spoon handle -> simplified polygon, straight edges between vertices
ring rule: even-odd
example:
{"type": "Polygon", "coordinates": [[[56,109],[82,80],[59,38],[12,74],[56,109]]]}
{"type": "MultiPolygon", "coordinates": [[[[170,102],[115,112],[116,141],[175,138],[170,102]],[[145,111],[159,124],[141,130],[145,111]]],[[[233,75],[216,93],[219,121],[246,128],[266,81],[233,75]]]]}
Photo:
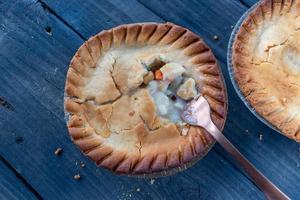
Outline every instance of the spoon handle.
{"type": "Polygon", "coordinates": [[[252,180],[257,186],[265,195],[267,199],[272,200],[290,200],[290,198],[286,195],[269,180],[257,169],[235,148],[232,144],[219,130],[212,122],[207,126],[205,128],[216,140],[240,165],[249,176],[252,180]]]}

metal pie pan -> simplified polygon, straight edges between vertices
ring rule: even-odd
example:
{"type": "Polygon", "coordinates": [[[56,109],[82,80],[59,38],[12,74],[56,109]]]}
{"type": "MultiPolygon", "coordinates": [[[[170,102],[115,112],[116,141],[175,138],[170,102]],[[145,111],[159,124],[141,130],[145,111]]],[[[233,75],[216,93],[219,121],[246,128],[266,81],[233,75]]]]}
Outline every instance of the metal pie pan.
{"type": "MultiPolygon", "coordinates": [[[[207,145],[199,155],[195,157],[190,161],[177,167],[172,168],[157,172],[142,174],[120,174],[121,176],[138,177],[152,178],[155,177],[167,176],[172,175],[181,171],[183,171],[188,168],[192,166],[200,160],[205,157],[207,153],[211,150],[215,143],[215,139],[212,139],[212,142],[208,144],[207,145]]],[[[227,90],[223,75],[220,69],[220,77],[221,77],[224,89],[225,97],[225,113],[223,126],[221,130],[223,130],[226,122],[227,117],[228,105],[227,90]]],[[[64,107],[64,112],[66,124],[68,124],[70,118],[70,114],[67,112],[65,108],[64,107]]],[[[64,93],[64,99],[65,101],[68,97],[69,98],[65,92],[64,93]]],[[[75,146],[79,149],[80,149],[76,144],[75,146]]],[[[113,171],[107,170],[115,174],[113,171]]],[[[106,168],[99,166],[100,167],[104,169],[106,168]]],[[[90,160],[93,162],[95,161],[90,160]]],[[[85,155],[83,152],[82,153],[85,155]]]]}
{"type": "Polygon", "coordinates": [[[259,2],[255,4],[252,7],[246,11],[238,21],[232,31],[228,45],[227,54],[227,66],[230,77],[230,79],[233,85],[236,92],[240,98],[253,115],[262,122],[275,131],[281,134],[283,133],[273,125],[257,112],[254,107],[251,106],[250,102],[246,99],[244,95],[240,89],[234,75],[234,70],[232,62],[233,44],[237,35],[238,32],[241,26],[245,20],[256,7],[259,6],[260,2],[259,2]]]}

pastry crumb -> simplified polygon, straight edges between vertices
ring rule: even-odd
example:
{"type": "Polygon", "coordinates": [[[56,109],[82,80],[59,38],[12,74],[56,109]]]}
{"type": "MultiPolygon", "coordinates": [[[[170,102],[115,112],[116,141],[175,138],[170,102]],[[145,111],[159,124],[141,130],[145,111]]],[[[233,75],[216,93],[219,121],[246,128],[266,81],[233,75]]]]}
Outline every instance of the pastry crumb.
{"type": "Polygon", "coordinates": [[[281,98],[280,100],[283,106],[284,105],[285,105],[287,101],[287,99],[285,98],[281,98]]]}
{"type": "Polygon", "coordinates": [[[139,192],[140,192],[140,188],[137,188],[136,191],[139,192]]]}
{"type": "Polygon", "coordinates": [[[251,77],[248,73],[246,76],[245,74],[245,80],[246,82],[250,82],[251,81],[251,77]]]}
{"type": "Polygon", "coordinates": [[[155,181],[155,179],[151,179],[150,182],[151,185],[153,185],[155,181]]]}
{"type": "Polygon", "coordinates": [[[57,156],[61,155],[63,151],[63,149],[59,147],[55,150],[54,154],[57,156]]]}
{"type": "Polygon", "coordinates": [[[214,40],[218,40],[220,38],[216,35],[214,35],[213,38],[214,40]]]}
{"type": "Polygon", "coordinates": [[[85,164],[81,161],[76,161],[75,159],[75,165],[77,166],[81,166],[79,167],[84,168],[85,166],[85,164]]]}
{"type": "Polygon", "coordinates": [[[24,141],[23,137],[19,136],[18,135],[15,139],[15,142],[18,144],[22,143],[24,141]]]}
{"type": "Polygon", "coordinates": [[[259,136],[259,140],[262,141],[263,139],[263,135],[261,133],[259,136]]]}
{"type": "Polygon", "coordinates": [[[188,133],[189,128],[188,127],[184,127],[182,130],[181,134],[184,136],[186,136],[188,133]]]}
{"type": "Polygon", "coordinates": [[[81,178],[80,174],[76,174],[75,176],[74,174],[74,179],[77,180],[79,180],[81,178]]]}
{"type": "Polygon", "coordinates": [[[244,131],[247,133],[249,133],[249,130],[247,129],[244,131]]]}
{"type": "Polygon", "coordinates": [[[235,27],[232,25],[229,27],[232,29],[235,27]]]}
{"type": "Polygon", "coordinates": [[[48,25],[45,29],[46,33],[51,36],[52,34],[52,28],[49,26],[48,25]]]}
{"type": "Polygon", "coordinates": [[[133,117],[132,116],[135,114],[135,111],[131,111],[130,113],[129,111],[129,116],[133,117]]]}

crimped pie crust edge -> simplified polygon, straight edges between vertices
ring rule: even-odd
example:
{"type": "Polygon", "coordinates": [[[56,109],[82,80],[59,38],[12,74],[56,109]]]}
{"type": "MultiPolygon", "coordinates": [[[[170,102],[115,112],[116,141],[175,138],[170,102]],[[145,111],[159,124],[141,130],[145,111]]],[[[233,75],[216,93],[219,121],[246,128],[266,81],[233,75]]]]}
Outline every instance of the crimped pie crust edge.
{"type": "Polygon", "coordinates": [[[196,160],[209,148],[213,145],[214,141],[203,129],[192,127],[188,133],[189,141],[188,145],[181,145],[178,151],[166,152],[165,155],[157,155],[153,154],[142,158],[134,156],[127,155],[121,152],[115,152],[109,147],[102,144],[98,137],[94,137],[94,133],[82,127],[82,121],[85,121],[80,104],[69,97],[78,96],[74,82],[80,82],[74,74],[74,72],[84,76],[85,72],[84,67],[94,67],[101,53],[107,51],[112,46],[117,47],[124,43],[129,46],[150,44],[169,45],[177,49],[181,49],[188,56],[192,57],[192,61],[199,64],[199,70],[204,76],[204,81],[205,85],[202,89],[202,93],[208,100],[213,110],[212,119],[221,130],[224,126],[227,110],[227,101],[226,90],[221,72],[216,60],[211,51],[202,40],[201,38],[188,30],[179,26],[169,23],[164,24],[152,23],[139,23],[122,25],[106,31],[103,31],[92,37],[80,47],[72,59],[68,73],[65,91],[66,95],[65,104],[66,111],[72,115],[68,123],[69,132],[75,144],[77,144],[84,153],[99,165],[120,174],[137,175],[164,173],[168,171],[173,171],[188,164],[196,160]]]}
{"type": "Polygon", "coordinates": [[[238,30],[233,43],[232,50],[232,57],[233,75],[236,82],[245,98],[255,110],[260,115],[270,123],[285,136],[298,142],[300,142],[300,123],[298,120],[292,121],[288,121],[288,112],[275,113],[274,110],[279,109],[283,106],[279,103],[271,102],[267,105],[263,103],[266,96],[262,93],[259,94],[259,84],[251,79],[249,75],[253,60],[251,60],[251,54],[249,46],[250,40],[256,33],[257,27],[276,16],[283,16],[288,13],[293,9],[293,12],[300,11],[300,1],[296,0],[285,0],[281,1],[271,0],[263,0],[257,4],[244,20],[238,30]]]}

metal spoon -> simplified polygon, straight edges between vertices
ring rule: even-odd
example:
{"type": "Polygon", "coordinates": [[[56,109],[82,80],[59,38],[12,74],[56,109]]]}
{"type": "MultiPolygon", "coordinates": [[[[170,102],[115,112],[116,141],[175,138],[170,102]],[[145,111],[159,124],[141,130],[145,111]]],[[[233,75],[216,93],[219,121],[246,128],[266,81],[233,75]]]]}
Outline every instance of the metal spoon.
{"type": "Polygon", "coordinates": [[[190,124],[194,126],[198,126],[202,127],[213,136],[214,139],[234,158],[240,165],[249,176],[259,189],[263,192],[267,199],[278,200],[289,200],[290,198],[286,195],[269,180],[248,161],[229,141],[218,129],[212,121],[210,115],[210,107],[207,101],[203,96],[200,96],[193,100],[187,105],[185,110],[182,114],[183,120],[190,124]]]}

